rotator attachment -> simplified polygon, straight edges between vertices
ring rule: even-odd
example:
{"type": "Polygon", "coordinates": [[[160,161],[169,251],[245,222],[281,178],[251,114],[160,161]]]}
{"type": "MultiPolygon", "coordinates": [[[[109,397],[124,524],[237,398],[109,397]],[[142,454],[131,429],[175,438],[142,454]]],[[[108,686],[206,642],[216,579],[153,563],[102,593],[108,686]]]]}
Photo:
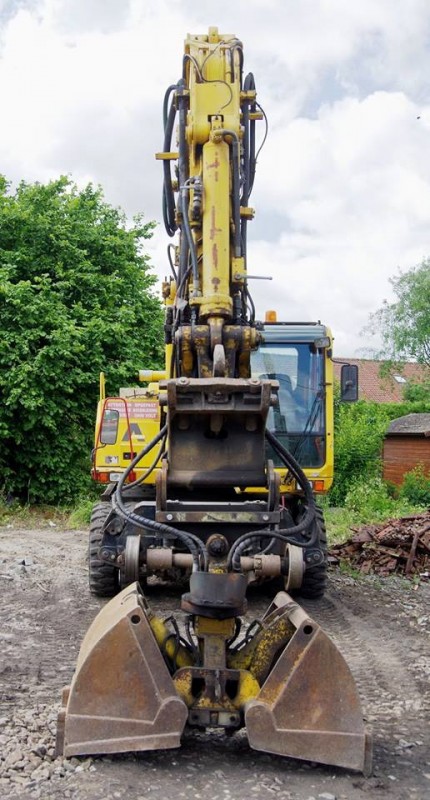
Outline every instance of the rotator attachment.
{"type": "Polygon", "coordinates": [[[238,634],[238,613],[243,613],[245,590],[239,574],[193,574],[189,593],[183,596],[182,609],[191,613],[187,624],[192,626],[193,636],[187,640],[180,636],[177,623],[173,621],[173,632],[164,621],[152,613],[138,583],[129,586],[105,606],[94,621],[83,641],[71,686],[65,689],[58,721],[57,752],[66,756],[161,749],[179,747],[185,726],[218,727],[233,730],[245,726],[250,744],[253,749],[370,773],[370,738],[364,727],[359,697],[352,675],[342,655],[315,621],[285,592],[278,593],[262,619],[250,625],[241,639],[238,634]]]}

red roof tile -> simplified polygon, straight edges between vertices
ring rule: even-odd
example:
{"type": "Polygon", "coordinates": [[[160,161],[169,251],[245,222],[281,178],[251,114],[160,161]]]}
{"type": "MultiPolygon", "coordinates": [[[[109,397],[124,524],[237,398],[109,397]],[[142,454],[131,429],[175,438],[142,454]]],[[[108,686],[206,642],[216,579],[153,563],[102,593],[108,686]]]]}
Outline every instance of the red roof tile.
{"type": "Polygon", "coordinates": [[[402,369],[392,369],[389,375],[381,377],[380,371],[383,361],[336,357],[334,364],[335,377],[339,382],[342,363],[358,365],[359,399],[377,402],[403,402],[403,390],[409,381],[416,383],[424,381],[429,375],[428,369],[416,363],[406,363],[402,369]],[[396,380],[396,376],[404,380],[396,380]]]}

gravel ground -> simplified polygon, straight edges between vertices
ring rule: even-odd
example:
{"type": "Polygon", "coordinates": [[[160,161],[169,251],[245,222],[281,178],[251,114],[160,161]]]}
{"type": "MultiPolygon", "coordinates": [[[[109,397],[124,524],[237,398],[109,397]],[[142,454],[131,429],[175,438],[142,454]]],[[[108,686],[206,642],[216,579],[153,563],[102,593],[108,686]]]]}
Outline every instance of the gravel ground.
{"type": "MultiPolygon", "coordinates": [[[[48,525],[40,530],[23,530],[9,526],[0,530],[0,584],[2,625],[0,632],[0,797],[51,800],[68,798],[88,800],[190,798],[209,800],[268,800],[275,797],[285,800],[362,800],[366,797],[423,800],[430,797],[430,611],[430,583],[415,587],[400,579],[355,579],[333,572],[326,598],[321,603],[306,602],[306,609],[326,630],[344,654],[357,680],[366,719],[372,727],[374,739],[374,769],[371,778],[343,770],[250,751],[243,731],[228,738],[218,733],[186,733],[181,750],[69,760],[54,757],[55,726],[62,686],[70,682],[82,636],[103,602],[89,597],[85,562],[86,532],[62,530],[48,525]]],[[[179,606],[180,592],[152,589],[151,604],[162,611],[172,611],[179,606]]],[[[271,597],[257,593],[250,598],[251,616],[261,615],[271,597]]]]}

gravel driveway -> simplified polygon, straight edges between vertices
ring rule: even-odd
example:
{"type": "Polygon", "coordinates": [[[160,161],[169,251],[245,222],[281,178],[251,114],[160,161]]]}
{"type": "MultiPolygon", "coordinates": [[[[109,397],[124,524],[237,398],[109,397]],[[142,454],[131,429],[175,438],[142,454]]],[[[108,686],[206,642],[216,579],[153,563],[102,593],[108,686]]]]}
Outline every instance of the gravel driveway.
{"type": "MultiPolygon", "coordinates": [[[[242,731],[230,737],[220,734],[187,732],[181,749],[145,754],[65,760],[53,758],[55,726],[62,686],[70,682],[82,636],[103,602],[91,597],[87,590],[86,533],[47,526],[41,529],[26,530],[10,527],[0,529],[0,592],[1,596],[0,665],[0,798],[18,797],[39,800],[87,800],[193,798],[200,800],[273,800],[360,800],[378,798],[425,800],[430,797],[430,583],[416,587],[398,579],[359,579],[332,572],[327,597],[320,603],[306,601],[305,608],[322,625],[343,652],[357,681],[366,717],[374,732],[374,772],[369,778],[345,770],[252,752],[242,731]]],[[[154,608],[171,612],[179,607],[179,591],[154,588],[149,599],[154,608]]],[[[251,616],[260,616],[271,599],[267,591],[252,594],[250,605],[251,616]]]]}

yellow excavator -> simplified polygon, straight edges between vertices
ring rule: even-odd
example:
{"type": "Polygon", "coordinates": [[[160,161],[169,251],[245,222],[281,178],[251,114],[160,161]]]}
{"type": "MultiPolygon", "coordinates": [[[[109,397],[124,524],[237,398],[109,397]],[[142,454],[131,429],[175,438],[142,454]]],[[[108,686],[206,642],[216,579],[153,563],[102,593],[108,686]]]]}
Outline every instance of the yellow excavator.
{"type": "MultiPolygon", "coordinates": [[[[249,202],[256,166],[256,124],[267,119],[257,99],[253,74],[243,75],[243,47],[239,39],[210,27],[207,35],[187,35],[180,79],[167,90],[164,102],[164,147],[158,155],[164,170],[163,215],[168,235],[179,233],[177,244],[168,246],[171,276],[162,286],[165,305],[165,371],[141,370],[142,388],[122,388],[117,396],[106,396],[105,379],[101,375],[92,476],[106,487],[92,515],[89,549],[90,590],[96,595],[113,598],[103,607],[83,639],[73,680],[64,690],[57,731],[57,751],[66,756],[178,748],[186,725],[201,729],[222,728],[231,733],[245,726],[250,746],[257,750],[369,772],[371,749],[354,680],[342,655],[317,623],[297,604],[296,596],[318,599],[325,591],[327,561],[324,519],[315,498],[329,490],[333,475],[333,381],[331,332],[319,322],[278,322],[274,313],[257,323],[249,285],[254,276],[247,271],[247,227],[254,214],[249,202]],[[179,615],[164,618],[152,612],[144,593],[146,582],[163,579],[185,584],[179,615]],[[274,599],[262,618],[248,623],[246,589],[251,583],[272,586],[274,599]]],[[[356,373],[347,366],[342,377],[342,394],[348,401],[356,396],[356,373]]]]}

